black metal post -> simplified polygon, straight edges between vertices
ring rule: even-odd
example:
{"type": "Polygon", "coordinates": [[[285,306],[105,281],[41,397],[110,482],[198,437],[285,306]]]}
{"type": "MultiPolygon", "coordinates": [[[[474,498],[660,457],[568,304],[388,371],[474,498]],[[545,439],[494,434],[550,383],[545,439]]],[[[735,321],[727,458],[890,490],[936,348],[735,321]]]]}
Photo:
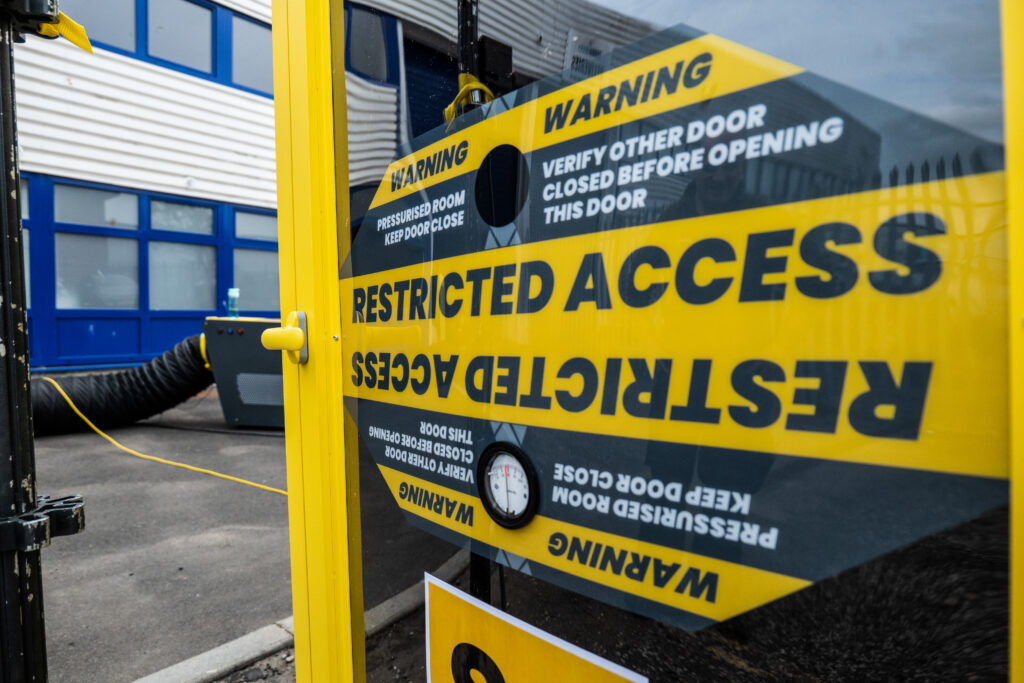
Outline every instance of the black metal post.
{"type": "Polygon", "coordinates": [[[84,504],[80,495],[54,499],[37,494],[29,376],[26,304],[20,203],[13,65],[13,42],[22,40],[22,32],[35,32],[41,22],[51,24],[58,20],[57,0],[0,0],[0,198],[0,380],[0,683],[44,682],[48,678],[46,655],[40,549],[48,545],[52,536],[75,534],[84,529],[84,504]]]}
{"type": "MultiPolygon", "coordinates": [[[[458,69],[460,76],[460,87],[462,84],[461,74],[467,74],[476,78],[478,73],[478,0],[458,0],[457,11],[458,39],[458,69]]],[[[491,581],[492,563],[489,558],[472,552],[470,558],[470,594],[489,604],[491,599],[491,581]]],[[[472,99],[461,107],[460,113],[483,103],[481,92],[474,89],[470,95],[472,99]]]]}
{"type": "MultiPolygon", "coordinates": [[[[457,11],[458,39],[458,60],[459,82],[460,89],[468,82],[476,80],[479,76],[478,19],[478,0],[458,0],[457,11]]],[[[469,93],[469,100],[461,103],[457,114],[461,114],[484,104],[483,94],[480,89],[474,88],[469,93]]]]}
{"type": "Polygon", "coordinates": [[[489,604],[491,601],[491,581],[492,561],[487,557],[471,551],[469,568],[470,576],[470,594],[480,600],[489,604]]]}
{"type": "MultiPolygon", "coordinates": [[[[11,14],[3,13],[0,17],[0,153],[3,157],[0,189],[3,199],[0,203],[0,297],[0,435],[3,451],[0,455],[0,515],[7,518],[28,514],[37,507],[34,452],[31,426],[23,253],[18,188],[18,171],[12,60],[13,27],[11,14]]],[[[47,677],[40,551],[8,547],[5,543],[0,553],[0,668],[3,682],[45,681],[47,677]]]]}
{"type": "MultiPolygon", "coordinates": [[[[461,74],[467,74],[476,77],[478,70],[478,19],[477,15],[478,5],[477,0],[458,0],[457,11],[458,39],[458,69],[460,76],[460,87],[462,83],[461,74]]],[[[470,595],[490,604],[491,594],[491,579],[492,563],[489,558],[472,552],[470,558],[470,595]]],[[[473,90],[470,96],[472,99],[461,107],[460,113],[483,103],[480,90],[473,90]]]]}
{"type": "Polygon", "coordinates": [[[478,5],[477,0],[458,0],[457,14],[458,34],[458,69],[460,74],[468,74],[477,75],[478,61],[477,43],[478,39],[478,19],[477,15],[478,5]]]}

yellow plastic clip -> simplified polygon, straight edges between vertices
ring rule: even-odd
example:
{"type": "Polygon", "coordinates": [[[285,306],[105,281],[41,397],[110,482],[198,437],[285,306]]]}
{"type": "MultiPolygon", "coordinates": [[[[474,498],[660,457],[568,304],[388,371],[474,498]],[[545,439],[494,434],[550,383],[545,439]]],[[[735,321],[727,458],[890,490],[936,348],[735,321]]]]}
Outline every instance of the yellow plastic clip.
{"type": "Polygon", "coordinates": [[[76,46],[92,54],[93,50],[85,29],[79,24],[70,18],[61,11],[58,15],[58,22],[55,24],[40,24],[38,31],[39,35],[49,38],[54,38],[62,36],[76,46]]]}
{"type": "Polygon", "coordinates": [[[207,346],[205,333],[200,334],[200,351],[204,364],[205,369],[212,371],[212,367],[210,363],[207,351],[207,346]]]}
{"type": "Polygon", "coordinates": [[[494,96],[491,90],[473,75],[468,73],[460,73],[458,78],[460,87],[459,91],[452,103],[445,108],[444,113],[445,121],[450,122],[455,118],[457,106],[468,104],[471,100],[471,94],[475,91],[479,91],[483,93],[483,102],[489,102],[493,100],[494,96]]]}

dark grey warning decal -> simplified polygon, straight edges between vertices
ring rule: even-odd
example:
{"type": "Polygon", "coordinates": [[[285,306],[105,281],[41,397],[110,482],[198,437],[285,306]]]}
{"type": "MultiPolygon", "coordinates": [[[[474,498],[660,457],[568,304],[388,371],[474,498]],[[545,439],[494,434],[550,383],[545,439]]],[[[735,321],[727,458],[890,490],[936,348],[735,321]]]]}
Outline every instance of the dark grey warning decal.
{"type": "Polygon", "coordinates": [[[1007,501],[1006,219],[1002,148],[845,88],[715,36],[677,28],[606,56],[596,72],[548,78],[413,142],[389,167],[341,272],[345,406],[400,508],[424,527],[457,541],[467,539],[502,563],[688,629],[726,619],[1007,501]]]}
{"type": "MultiPolygon", "coordinates": [[[[516,444],[529,454],[537,467],[541,491],[539,515],[626,537],[635,537],[683,550],[816,581],[1007,502],[1008,488],[1006,480],[822,461],[777,454],[612,437],[472,419],[363,400],[349,402],[350,411],[365,427],[361,432],[362,444],[378,463],[410,476],[408,481],[432,484],[475,496],[477,456],[496,440],[516,444]],[[885,537],[870,532],[880,523],[891,531],[885,537]]],[[[450,499],[428,497],[431,505],[450,506],[454,521],[470,517],[450,499]]],[[[423,507],[429,488],[410,490],[414,504],[423,507]]]]}

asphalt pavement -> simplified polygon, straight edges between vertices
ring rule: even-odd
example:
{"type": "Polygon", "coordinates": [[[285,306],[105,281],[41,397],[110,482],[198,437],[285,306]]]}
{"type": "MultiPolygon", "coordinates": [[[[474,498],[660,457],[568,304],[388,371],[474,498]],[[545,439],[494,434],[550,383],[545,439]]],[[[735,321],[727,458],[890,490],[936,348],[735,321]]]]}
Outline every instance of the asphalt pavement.
{"type": "MultiPolygon", "coordinates": [[[[133,457],[118,450],[91,431],[70,435],[38,438],[36,444],[38,491],[54,496],[82,493],[86,502],[86,531],[78,536],[58,538],[43,551],[44,595],[50,680],[54,682],[131,681],[197,655],[289,616],[292,612],[286,496],[133,457]]],[[[284,438],[280,431],[231,428],[225,424],[214,389],[141,424],[109,432],[113,438],[142,453],[190,464],[286,490],[284,438]]],[[[367,610],[407,588],[449,559],[456,549],[406,524],[371,462],[360,465],[364,555],[364,600],[367,610]]]]}
{"type": "MultiPolygon", "coordinates": [[[[79,536],[58,538],[42,554],[51,682],[127,682],[190,659],[269,626],[291,614],[286,498],[281,495],[134,458],[90,432],[36,440],[39,492],[55,496],[78,493],[86,498],[86,531],[79,536]]],[[[507,574],[509,611],[529,623],[650,677],[654,683],[684,680],[1005,680],[1007,668],[1008,519],[1004,507],[699,633],[688,634],[511,572],[507,574]]],[[[130,448],[285,489],[284,441],[279,432],[230,428],[224,424],[217,397],[209,392],[147,422],[110,433],[130,448]]],[[[403,592],[450,559],[456,549],[406,524],[372,463],[360,462],[366,609],[370,609],[403,592]]],[[[421,609],[369,639],[367,657],[371,680],[422,680],[424,659],[421,609]]]]}

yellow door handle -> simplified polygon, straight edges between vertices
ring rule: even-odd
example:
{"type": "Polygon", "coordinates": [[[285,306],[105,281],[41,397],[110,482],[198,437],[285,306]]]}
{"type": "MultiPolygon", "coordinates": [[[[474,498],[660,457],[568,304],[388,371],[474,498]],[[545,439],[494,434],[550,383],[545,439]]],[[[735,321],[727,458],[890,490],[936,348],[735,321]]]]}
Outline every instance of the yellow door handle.
{"type": "Polygon", "coordinates": [[[298,364],[305,364],[308,359],[308,351],[306,317],[304,312],[298,311],[292,311],[286,318],[284,326],[264,330],[261,336],[261,343],[267,350],[274,350],[285,351],[292,362],[298,364]]]}

